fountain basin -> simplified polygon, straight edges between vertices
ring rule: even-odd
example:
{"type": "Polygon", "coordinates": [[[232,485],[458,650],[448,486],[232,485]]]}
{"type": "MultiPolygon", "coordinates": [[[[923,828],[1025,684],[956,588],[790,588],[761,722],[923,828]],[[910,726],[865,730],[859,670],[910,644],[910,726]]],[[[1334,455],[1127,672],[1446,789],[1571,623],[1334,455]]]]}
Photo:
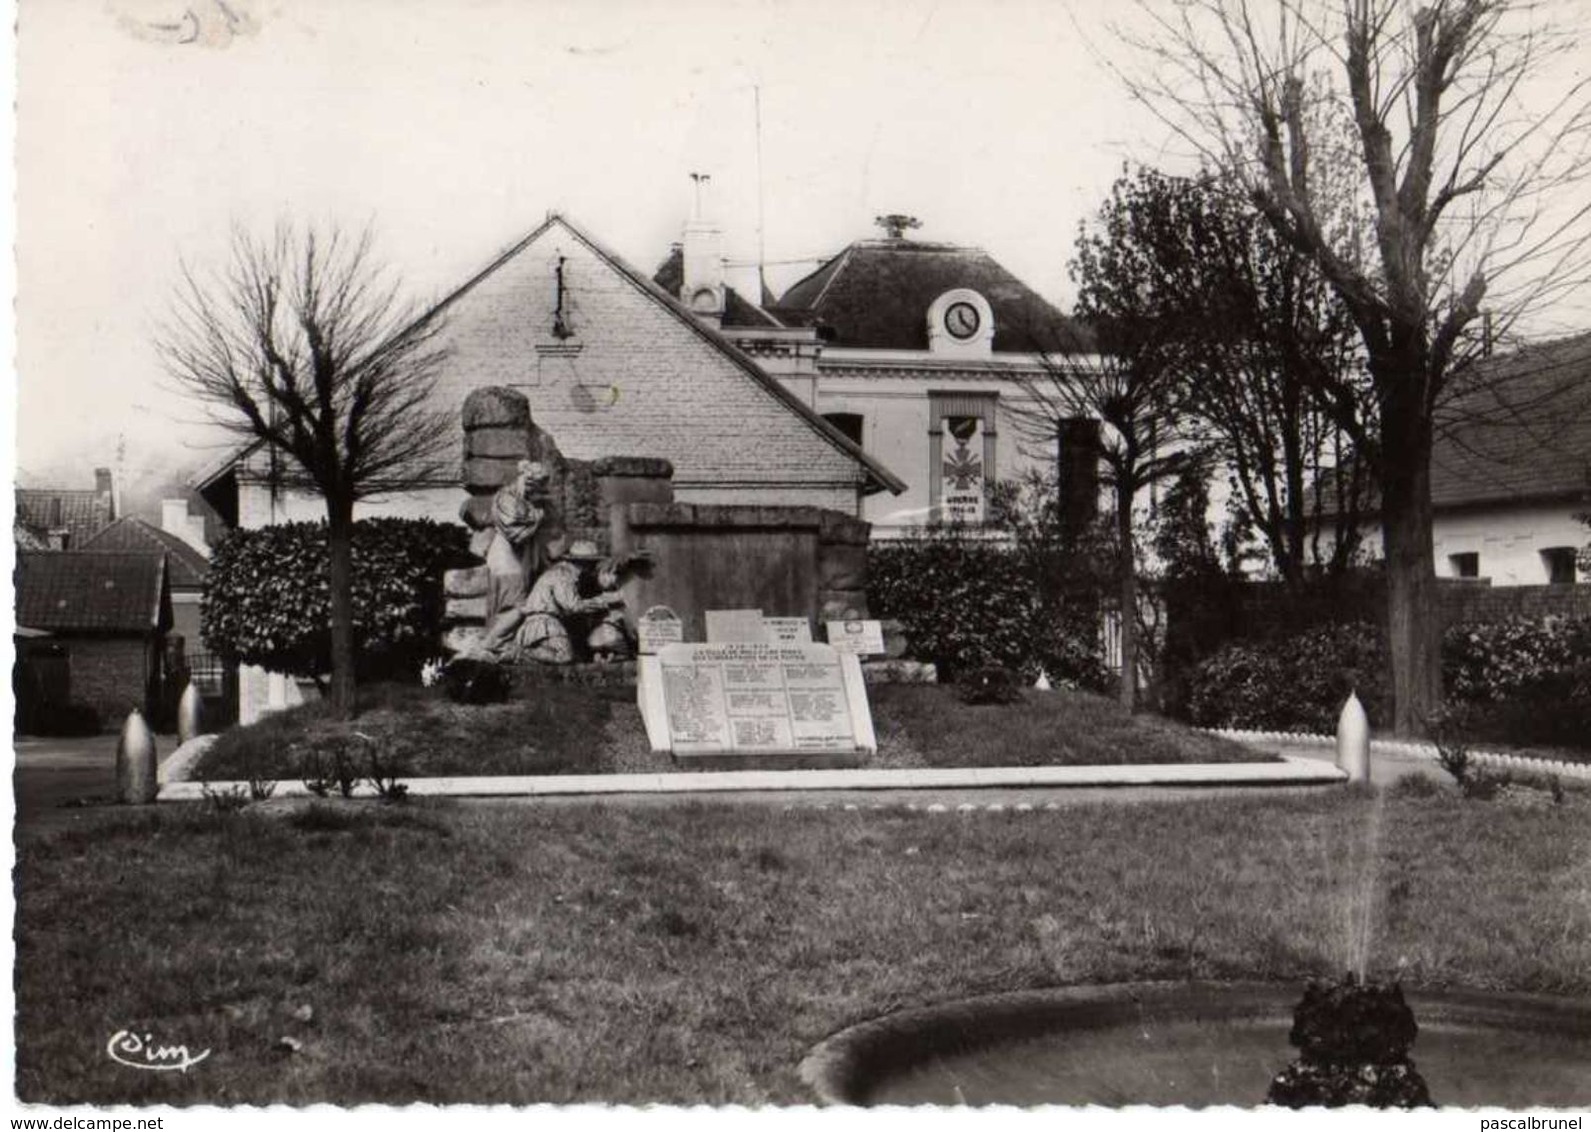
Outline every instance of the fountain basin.
{"type": "MultiPolygon", "coordinates": [[[[862,1105],[929,1104],[1260,1106],[1271,1080],[1297,1053],[1287,1041],[1302,984],[1183,982],[1074,987],[991,996],[893,1014],[843,1031],[817,1046],[801,1066],[802,1077],[824,1102],[862,1105]]],[[[1586,1107],[1591,1098],[1591,1002],[1525,995],[1404,991],[1420,1028],[1411,1054],[1438,1107],[1586,1107]]]]}

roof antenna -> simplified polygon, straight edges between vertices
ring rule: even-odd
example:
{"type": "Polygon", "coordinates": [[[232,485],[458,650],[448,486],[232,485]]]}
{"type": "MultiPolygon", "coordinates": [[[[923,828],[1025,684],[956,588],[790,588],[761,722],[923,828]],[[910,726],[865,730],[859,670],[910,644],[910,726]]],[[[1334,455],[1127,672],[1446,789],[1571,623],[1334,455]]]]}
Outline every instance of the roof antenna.
{"type": "Polygon", "coordinates": [[[694,183],[695,196],[694,201],[693,220],[700,221],[702,217],[702,185],[711,179],[710,174],[693,172],[688,174],[694,183]]]}
{"type": "Polygon", "coordinates": [[[890,239],[895,240],[903,239],[906,230],[919,228],[923,225],[918,218],[906,214],[892,213],[875,217],[874,224],[883,228],[890,239]]]}
{"type": "Polygon", "coordinates": [[[767,304],[771,298],[765,275],[765,227],[762,134],[760,106],[760,84],[753,86],[756,139],[756,153],[757,205],[758,209],[757,220],[759,304],[767,304]]]}

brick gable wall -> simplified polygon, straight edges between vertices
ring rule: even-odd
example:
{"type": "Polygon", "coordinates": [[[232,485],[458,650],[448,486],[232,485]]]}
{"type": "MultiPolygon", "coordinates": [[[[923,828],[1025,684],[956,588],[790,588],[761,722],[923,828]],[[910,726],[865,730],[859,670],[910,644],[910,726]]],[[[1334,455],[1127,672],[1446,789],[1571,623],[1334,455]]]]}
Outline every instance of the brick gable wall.
{"type": "Polygon", "coordinates": [[[471,390],[488,385],[507,385],[527,395],[535,422],[554,437],[565,456],[580,459],[622,455],[663,457],[674,463],[676,497],[688,501],[700,489],[722,500],[724,492],[744,489],[759,502],[836,506],[838,496],[853,514],[863,469],[654,298],[642,292],[565,229],[555,225],[449,307],[446,337],[453,352],[438,388],[438,400],[454,412],[471,390]],[[559,254],[565,256],[565,313],[575,336],[562,342],[551,333],[556,296],[555,270],[559,254]]]}

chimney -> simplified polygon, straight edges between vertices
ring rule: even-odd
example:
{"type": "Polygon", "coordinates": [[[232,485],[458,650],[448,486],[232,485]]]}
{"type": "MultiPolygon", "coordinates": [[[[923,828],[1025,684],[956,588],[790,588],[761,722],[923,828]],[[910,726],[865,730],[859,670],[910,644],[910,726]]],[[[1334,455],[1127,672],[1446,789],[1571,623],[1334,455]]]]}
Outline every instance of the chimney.
{"type": "Polygon", "coordinates": [[[106,508],[106,521],[112,521],[117,518],[116,496],[111,469],[103,468],[95,468],[95,490],[100,500],[106,508]]]}
{"type": "Polygon", "coordinates": [[[204,535],[204,520],[202,516],[189,515],[187,501],[183,499],[163,499],[161,529],[167,533],[177,536],[198,551],[207,555],[208,549],[204,535]]]}
{"type": "Polygon", "coordinates": [[[1080,533],[1097,519],[1099,508],[1099,465],[1102,447],[1100,422],[1089,418],[1074,418],[1060,421],[1058,458],[1059,470],[1059,496],[1063,529],[1071,536],[1080,533]]]}
{"type": "Polygon", "coordinates": [[[692,173],[696,190],[693,214],[685,229],[683,241],[681,299],[699,319],[715,327],[721,326],[725,303],[725,267],[722,252],[722,232],[703,218],[702,188],[709,179],[709,175],[692,173]]]}

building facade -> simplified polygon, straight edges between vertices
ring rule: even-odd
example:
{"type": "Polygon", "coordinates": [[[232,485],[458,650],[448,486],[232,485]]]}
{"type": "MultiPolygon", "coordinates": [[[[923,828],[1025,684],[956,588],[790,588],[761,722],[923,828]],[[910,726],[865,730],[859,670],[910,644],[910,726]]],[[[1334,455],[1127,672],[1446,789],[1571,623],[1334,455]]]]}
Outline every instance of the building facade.
{"type": "Polygon", "coordinates": [[[755,304],[726,283],[717,230],[696,221],[656,274],[656,281],[755,359],[801,400],[905,481],[903,492],[865,499],[862,514],[872,525],[875,540],[909,536],[933,524],[954,521],[975,526],[987,523],[990,487],[999,479],[1017,479],[1030,469],[1052,472],[1062,456],[1056,443],[1026,435],[1017,422],[1052,365],[1091,365],[1086,336],[1072,321],[979,248],[906,239],[907,217],[886,217],[887,236],[854,242],[775,298],[764,290],[755,304]]]}

